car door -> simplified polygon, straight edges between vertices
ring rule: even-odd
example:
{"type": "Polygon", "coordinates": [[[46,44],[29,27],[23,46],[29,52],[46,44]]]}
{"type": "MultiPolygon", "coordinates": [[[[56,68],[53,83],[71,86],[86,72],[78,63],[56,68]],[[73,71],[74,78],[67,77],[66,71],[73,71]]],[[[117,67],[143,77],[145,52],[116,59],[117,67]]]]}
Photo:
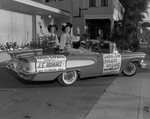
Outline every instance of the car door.
{"type": "Polygon", "coordinates": [[[120,72],[121,64],[121,54],[117,52],[110,52],[110,44],[108,43],[104,43],[106,44],[101,45],[101,52],[99,56],[99,62],[98,73],[102,75],[113,74],[119,73],[120,72]]]}
{"type": "Polygon", "coordinates": [[[103,53],[102,56],[102,63],[103,67],[102,70],[102,74],[115,74],[120,72],[121,64],[121,54],[119,53],[103,53]]]}

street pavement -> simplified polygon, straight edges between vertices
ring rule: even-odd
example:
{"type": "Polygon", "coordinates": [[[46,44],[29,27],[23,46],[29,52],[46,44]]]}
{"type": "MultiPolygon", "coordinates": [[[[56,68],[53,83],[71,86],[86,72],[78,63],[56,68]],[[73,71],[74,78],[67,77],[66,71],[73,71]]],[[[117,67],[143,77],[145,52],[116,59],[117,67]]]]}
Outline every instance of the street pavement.
{"type": "Polygon", "coordinates": [[[88,113],[98,101],[99,99],[108,87],[113,81],[117,76],[117,75],[98,77],[83,79],[77,81],[74,85],[66,87],[60,86],[56,81],[40,82],[28,82],[28,84],[25,83],[20,80],[18,80],[8,73],[6,72],[5,67],[5,63],[1,63],[0,66],[0,119],[84,119],[85,117],[88,113]]]}
{"type": "Polygon", "coordinates": [[[103,94],[99,100],[94,106],[91,110],[86,116],[85,119],[150,119],[150,49],[145,45],[141,45],[141,49],[138,51],[142,51],[146,53],[147,55],[145,59],[145,61],[147,64],[146,69],[140,69],[136,75],[132,77],[126,77],[121,75],[115,78],[115,79],[107,89],[105,93],[103,94]]]}

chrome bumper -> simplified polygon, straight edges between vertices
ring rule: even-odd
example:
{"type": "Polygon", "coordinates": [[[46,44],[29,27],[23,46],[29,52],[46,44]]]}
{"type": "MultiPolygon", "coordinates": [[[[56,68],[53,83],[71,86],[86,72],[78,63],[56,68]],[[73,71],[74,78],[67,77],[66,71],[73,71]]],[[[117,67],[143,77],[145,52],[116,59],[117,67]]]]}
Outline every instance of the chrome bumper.
{"type": "Polygon", "coordinates": [[[146,66],[147,64],[142,62],[141,64],[140,62],[141,68],[146,68],[146,66]]]}
{"type": "MultiPolygon", "coordinates": [[[[22,69],[21,71],[16,69],[17,64],[16,67],[14,63],[15,62],[9,61],[6,66],[6,68],[14,72],[20,77],[26,80],[30,80],[32,78],[31,74],[32,75],[31,73],[24,72],[22,69]]],[[[34,74],[36,73],[32,73],[34,74]]]]}
{"type": "Polygon", "coordinates": [[[14,63],[12,61],[8,61],[10,62],[7,62],[6,68],[10,70],[12,70],[16,72],[17,73],[16,69],[15,71],[14,63]]]}

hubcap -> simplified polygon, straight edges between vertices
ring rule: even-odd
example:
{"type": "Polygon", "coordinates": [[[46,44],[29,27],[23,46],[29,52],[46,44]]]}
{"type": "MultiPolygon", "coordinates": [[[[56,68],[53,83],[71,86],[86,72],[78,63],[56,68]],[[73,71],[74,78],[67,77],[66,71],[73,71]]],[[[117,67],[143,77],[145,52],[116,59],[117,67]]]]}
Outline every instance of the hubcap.
{"type": "Polygon", "coordinates": [[[71,84],[76,80],[77,76],[76,72],[74,71],[70,71],[63,74],[63,79],[66,84],[71,84]]]}
{"type": "Polygon", "coordinates": [[[129,75],[132,75],[136,70],[136,69],[135,65],[131,63],[131,64],[127,66],[124,72],[129,75]]]}

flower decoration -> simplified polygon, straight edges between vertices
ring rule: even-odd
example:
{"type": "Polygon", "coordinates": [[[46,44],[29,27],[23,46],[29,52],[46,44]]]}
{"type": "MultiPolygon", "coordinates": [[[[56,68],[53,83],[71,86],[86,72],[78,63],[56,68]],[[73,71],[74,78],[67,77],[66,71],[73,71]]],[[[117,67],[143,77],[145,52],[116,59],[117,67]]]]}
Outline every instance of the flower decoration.
{"type": "Polygon", "coordinates": [[[66,26],[68,24],[64,23],[63,22],[62,26],[66,26]]]}

